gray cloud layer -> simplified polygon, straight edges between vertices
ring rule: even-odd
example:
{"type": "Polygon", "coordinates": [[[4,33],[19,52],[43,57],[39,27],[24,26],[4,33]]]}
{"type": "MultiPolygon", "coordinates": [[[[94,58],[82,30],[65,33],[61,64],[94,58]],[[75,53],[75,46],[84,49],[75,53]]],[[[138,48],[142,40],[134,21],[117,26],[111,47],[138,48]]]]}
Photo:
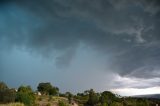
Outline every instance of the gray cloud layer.
{"type": "Polygon", "coordinates": [[[77,49],[81,43],[92,48],[96,51],[101,52],[105,58],[105,54],[112,56],[111,57],[109,68],[115,73],[117,73],[122,76],[142,78],[152,78],[159,77],[160,67],[159,65],[160,61],[160,29],[160,13],[159,0],[140,0],[95,0],[50,0],[33,0],[35,1],[27,0],[4,0],[0,2],[0,33],[1,49],[16,47],[24,48],[30,51],[38,53],[46,56],[50,55],[54,52],[61,53],[57,57],[57,61],[56,63],[59,67],[68,65],[71,60],[73,59],[77,49]]]}

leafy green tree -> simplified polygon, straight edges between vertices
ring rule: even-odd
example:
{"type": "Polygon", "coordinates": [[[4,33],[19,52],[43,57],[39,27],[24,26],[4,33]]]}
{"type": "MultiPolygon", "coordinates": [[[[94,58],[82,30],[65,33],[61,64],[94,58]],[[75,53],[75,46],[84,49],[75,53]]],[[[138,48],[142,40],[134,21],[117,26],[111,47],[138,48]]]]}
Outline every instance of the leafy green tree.
{"type": "Polygon", "coordinates": [[[0,90],[4,90],[9,88],[8,87],[4,82],[0,82],[0,90]]]}
{"type": "Polygon", "coordinates": [[[70,92],[66,92],[65,95],[68,99],[69,103],[70,105],[71,103],[73,98],[73,94],[70,92]]]}
{"type": "Polygon", "coordinates": [[[41,91],[41,94],[49,95],[47,94],[52,95],[58,95],[59,91],[59,88],[58,87],[54,87],[49,83],[39,83],[38,87],[37,88],[40,93],[41,91]]]}
{"type": "Polygon", "coordinates": [[[89,94],[89,98],[87,104],[93,106],[98,103],[99,99],[98,96],[93,89],[90,89],[89,94]]]}
{"type": "Polygon", "coordinates": [[[7,85],[3,82],[0,82],[0,102],[5,103],[14,102],[16,97],[16,93],[15,89],[9,89],[7,85]]]}
{"type": "Polygon", "coordinates": [[[68,97],[69,104],[71,104],[73,95],[71,94],[69,94],[68,97]]]}
{"type": "Polygon", "coordinates": [[[113,92],[108,91],[104,91],[101,95],[100,100],[101,104],[108,104],[106,105],[111,106],[112,102],[116,100],[116,98],[115,94],[111,93],[113,92]]]}
{"type": "Polygon", "coordinates": [[[77,96],[84,96],[84,93],[77,93],[77,96]]]}
{"type": "Polygon", "coordinates": [[[77,102],[80,104],[86,104],[88,102],[89,94],[85,95],[82,93],[76,93],[78,94],[74,96],[74,98],[76,101],[77,102]]]}
{"type": "Polygon", "coordinates": [[[5,103],[15,102],[16,94],[15,90],[11,89],[4,89],[6,90],[0,91],[0,102],[5,103]]]}
{"type": "Polygon", "coordinates": [[[51,95],[55,96],[59,94],[59,89],[57,87],[53,87],[49,89],[49,95],[51,95]]]}
{"type": "Polygon", "coordinates": [[[49,83],[39,83],[38,87],[37,88],[40,93],[41,91],[41,94],[47,94],[48,95],[49,94],[49,90],[52,89],[52,85],[49,83]]]}
{"type": "Polygon", "coordinates": [[[85,90],[83,94],[85,95],[89,95],[90,90],[89,92],[89,90],[85,90]]]}
{"type": "Polygon", "coordinates": [[[0,82],[0,101],[3,102],[4,101],[3,97],[4,99],[4,95],[8,89],[7,85],[3,82],[0,82]]]}

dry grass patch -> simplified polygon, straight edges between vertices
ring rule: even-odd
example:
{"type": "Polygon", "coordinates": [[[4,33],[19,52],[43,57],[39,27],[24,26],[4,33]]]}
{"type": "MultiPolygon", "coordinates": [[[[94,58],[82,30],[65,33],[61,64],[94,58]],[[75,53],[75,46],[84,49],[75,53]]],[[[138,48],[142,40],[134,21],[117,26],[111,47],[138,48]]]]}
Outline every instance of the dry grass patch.
{"type": "Polygon", "coordinates": [[[0,106],[24,106],[24,104],[20,103],[11,103],[7,104],[0,104],[0,106]]]}

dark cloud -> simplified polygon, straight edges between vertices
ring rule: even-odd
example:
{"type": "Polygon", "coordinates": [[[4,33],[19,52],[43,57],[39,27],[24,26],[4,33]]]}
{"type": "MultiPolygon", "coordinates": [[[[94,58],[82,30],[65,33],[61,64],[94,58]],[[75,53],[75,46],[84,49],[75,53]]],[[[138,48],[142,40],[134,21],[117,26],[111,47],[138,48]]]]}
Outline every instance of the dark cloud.
{"type": "Polygon", "coordinates": [[[102,55],[108,54],[111,56],[110,65],[110,70],[123,76],[128,76],[140,78],[152,78],[159,77],[160,75],[155,73],[160,71],[159,65],[160,61],[160,36],[159,38],[160,30],[159,31],[160,23],[160,13],[159,0],[149,1],[151,0],[140,0],[142,1],[134,0],[135,1],[127,0],[83,0],[39,0],[12,0],[8,1],[4,0],[0,2],[1,7],[0,14],[1,18],[0,19],[0,38],[3,45],[1,48],[11,47],[12,49],[13,46],[27,49],[28,51],[32,51],[41,54],[45,56],[52,55],[53,51],[58,51],[59,55],[56,60],[59,67],[68,65],[72,59],[73,59],[77,49],[81,43],[92,48],[96,51],[104,54],[102,55]]]}

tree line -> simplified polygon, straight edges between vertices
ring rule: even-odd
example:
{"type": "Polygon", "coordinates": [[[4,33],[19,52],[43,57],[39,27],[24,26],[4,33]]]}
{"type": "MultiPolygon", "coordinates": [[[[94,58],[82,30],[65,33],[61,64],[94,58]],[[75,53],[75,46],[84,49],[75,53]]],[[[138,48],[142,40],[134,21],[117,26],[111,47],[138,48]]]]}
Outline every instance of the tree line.
{"type": "MultiPolygon", "coordinates": [[[[93,89],[87,90],[82,93],[72,94],[71,92],[61,93],[59,92],[59,88],[55,86],[54,87],[51,83],[47,82],[46,83],[42,82],[43,83],[39,83],[37,87],[37,92],[40,92],[42,97],[43,95],[54,96],[58,96],[68,98],[69,105],[70,103],[71,105],[73,101],[79,104],[79,106],[151,106],[149,105],[156,103],[152,101],[150,101],[144,98],[122,97],[109,91],[105,91],[100,93],[94,91],[93,89]]],[[[35,94],[35,93],[30,86],[23,86],[23,85],[18,88],[18,90],[11,88],[8,87],[4,82],[0,82],[0,103],[20,102],[28,106],[35,106],[35,101],[37,94],[35,94]]],[[[160,101],[156,101],[156,102],[160,103],[160,101]]],[[[62,106],[62,103],[61,104],[62,106]]]]}
{"type": "MultiPolygon", "coordinates": [[[[18,88],[18,90],[17,90],[13,88],[9,88],[4,82],[0,82],[0,103],[4,103],[19,102],[26,104],[24,105],[30,106],[34,105],[35,101],[35,93],[30,86],[25,86],[23,85],[18,88]]],[[[37,88],[38,91],[41,92],[42,95],[50,95],[55,96],[59,94],[59,88],[57,87],[52,86],[51,83],[39,83],[38,87],[37,88]]]]}

